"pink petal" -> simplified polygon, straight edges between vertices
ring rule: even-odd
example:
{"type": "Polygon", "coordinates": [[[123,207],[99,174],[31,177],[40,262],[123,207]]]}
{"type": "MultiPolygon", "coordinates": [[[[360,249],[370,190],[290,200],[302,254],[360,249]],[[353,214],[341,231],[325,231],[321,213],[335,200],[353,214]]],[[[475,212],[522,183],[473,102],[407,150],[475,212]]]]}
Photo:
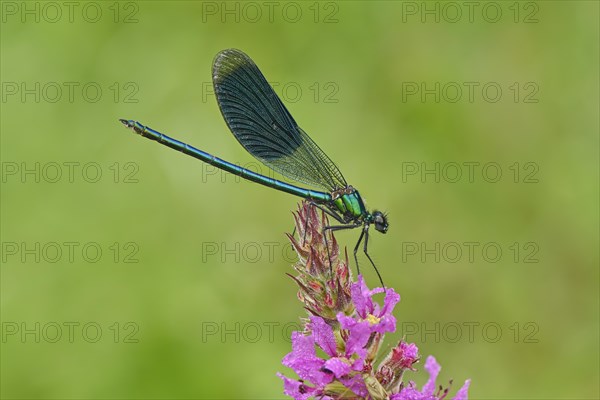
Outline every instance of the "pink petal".
{"type": "Polygon", "coordinates": [[[400,295],[390,288],[386,290],[386,297],[385,295],[384,305],[379,316],[390,314],[393,310],[395,306],[400,300],[400,295]]]}
{"type": "Polygon", "coordinates": [[[361,375],[355,375],[351,378],[341,378],[339,379],[342,384],[348,388],[354,393],[362,398],[366,398],[369,394],[367,388],[361,375]]]}
{"type": "Polygon", "coordinates": [[[330,371],[334,374],[337,379],[343,376],[348,374],[351,370],[351,366],[346,362],[339,358],[335,357],[328,360],[324,363],[324,368],[330,371]]]}
{"type": "Polygon", "coordinates": [[[312,331],[315,342],[322,349],[331,357],[337,356],[336,343],[334,335],[333,330],[325,321],[323,318],[316,316],[311,316],[310,318],[312,331]]]}
{"type": "Polygon", "coordinates": [[[305,336],[298,332],[292,332],[292,352],[286,355],[282,361],[283,365],[293,369],[300,378],[311,382],[318,386],[323,386],[329,383],[333,380],[333,375],[322,371],[321,368],[325,361],[316,356],[313,335],[305,336]]]}
{"type": "Polygon", "coordinates": [[[276,374],[284,381],[284,394],[292,397],[296,400],[305,400],[309,398],[313,395],[316,390],[313,388],[305,385],[299,381],[291,379],[279,373],[276,374]]]}
{"type": "Polygon", "coordinates": [[[366,349],[364,349],[370,337],[371,333],[371,329],[370,324],[366,321],[362,321],[364,322],[357,323],[354,327],[350,329],[350,334],[346,343],[346,355],[350,356],[355,353],[359,355],[362,359],[366,353],[366,349]]]}
{"type": "Polygon", "coordinates": [[[367,314],[370,312],[369,307],[368,301],[371,300],[365,294],[367,288],[364,282],[363,276],[359,274],[357,282],[351,285],[351,295],[352,301],[355,306],[357,312],[362,318],[366,318],[367,314]]]}
{"type": "Polygon", "coordinates": [[[453,398],[453,400],[468,400],[468,391],[471,381],[472,380],[468,379],[461,388],[456,394],[453,398]]]}
{"type": "Polygon", "coordinates": [[[422,392],[427,395],[432,395],[436,389],[436,379],[439,374],[441,367],[433,356],[428,356],[424,367],[426,371],[430,373],[430,378],[424,386],[422,392]]]}

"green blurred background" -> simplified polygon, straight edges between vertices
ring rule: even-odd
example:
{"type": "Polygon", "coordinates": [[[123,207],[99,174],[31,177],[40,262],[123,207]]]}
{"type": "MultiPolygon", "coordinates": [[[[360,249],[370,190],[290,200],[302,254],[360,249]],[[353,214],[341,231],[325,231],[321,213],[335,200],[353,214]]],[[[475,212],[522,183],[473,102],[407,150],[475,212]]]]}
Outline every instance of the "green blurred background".
{"type": "MultiPolygon", "coordinates": [[[[133,118],[225,159],[257,169],[257,165],[228,132],[210,88],[212,59],[219,50],[232,47],[247,51],[274,85],[296,120],[337,163],[348,181],[360,190],[370,207],[388,210],[392,226],[386,236],[373,233],[369,247],[387,283],[403,296],[396,310],[399,332],[386,338],[389,345],[403,336],[418,345],[423,356],[434,354],[443,367],[438,384],[454,379],[453,394],[465,378],[471,378],[473,399],[599,399],[598,197],[599,3],[579,1],[441,3],[437,2],[206,2],[182,1],[42,3],[1,2],[2,307],[1,392],[2,398],[183,398],[250,399],[283,398],[281,381],[275,375],[291,346],[287,338],[304,314],[293,281],[287,277],[293,258],[283,233],[291,231],[297,198],[219,174],[197,161],[129,133],[116,119],[133,118]]],[[[359,232],[343,232],[337,239],[351,251],[359,232]]],[[[363,270],[371,287],[379,283],[362,256],[363,270]]],[[[421,385],[427,377],[420,364],[420,372],[406,376],[421,385]]]]}

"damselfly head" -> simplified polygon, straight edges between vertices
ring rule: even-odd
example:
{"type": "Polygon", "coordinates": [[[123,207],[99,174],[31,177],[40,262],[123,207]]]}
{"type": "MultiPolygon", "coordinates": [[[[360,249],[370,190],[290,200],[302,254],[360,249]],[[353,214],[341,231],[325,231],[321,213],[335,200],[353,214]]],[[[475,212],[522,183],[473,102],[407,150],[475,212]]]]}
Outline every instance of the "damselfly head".
{"type": "Polygon", "coordinates": [[[388,222],[387,217],[383,212],[379,211],[374,211],[372,214],[372,220],[376,230],[382,233],[386,234],[389,226],[388,222]]]}

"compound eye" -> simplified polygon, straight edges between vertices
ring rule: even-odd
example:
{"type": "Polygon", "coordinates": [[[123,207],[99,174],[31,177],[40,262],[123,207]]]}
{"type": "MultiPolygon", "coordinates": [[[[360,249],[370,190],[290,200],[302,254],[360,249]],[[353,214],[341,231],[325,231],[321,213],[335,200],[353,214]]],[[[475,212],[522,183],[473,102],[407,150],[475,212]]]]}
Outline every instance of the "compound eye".
{"type": "Polygon", "coordinates": [[[381,212],[377,211],[376,210],[373,214],[373,222],[377,231],[384,233],[386,233],[388,229],[388,224],[386,216],[381,212]]]}

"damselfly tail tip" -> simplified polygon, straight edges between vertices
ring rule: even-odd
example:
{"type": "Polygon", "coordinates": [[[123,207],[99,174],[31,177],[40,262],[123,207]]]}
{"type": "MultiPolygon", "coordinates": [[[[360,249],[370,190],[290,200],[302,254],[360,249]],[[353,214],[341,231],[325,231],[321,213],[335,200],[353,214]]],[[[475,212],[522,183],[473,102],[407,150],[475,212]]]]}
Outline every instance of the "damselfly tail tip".
{"type": "Polygon", "coordinates": [[[123,119],[119,119],[119,121],[125,125],[125,126],[130,128],[131,126],[132,128],[132,122],[134,121],[123,119]]]}

